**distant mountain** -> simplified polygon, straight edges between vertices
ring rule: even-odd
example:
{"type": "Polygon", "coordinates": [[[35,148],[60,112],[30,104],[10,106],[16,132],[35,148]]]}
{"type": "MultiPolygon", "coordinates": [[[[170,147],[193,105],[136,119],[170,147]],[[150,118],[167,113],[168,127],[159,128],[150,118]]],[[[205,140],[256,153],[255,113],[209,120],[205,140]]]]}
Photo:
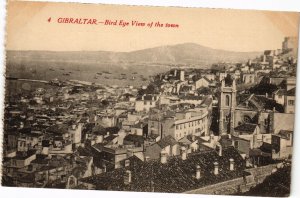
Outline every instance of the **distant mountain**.
{"type": "Polygon", "coordinates": [[[67,63],[76,62],[90,62],[95,63],[99,62],[112,63],[157,63],[164,64],[162,63],[173,64],[193,64],[197,65],[201,64],[208,65],[218,62],[236,62],[245,61],[260,56],[263,52],[237,52],[214,49],[197,44],[191,43],[185,43],[183,44],[163,46],[128,52],[93,51],[67,51],[63,52],[43,51],[7,51],[7,61],[17,62],[30,61],[39,62],[50,61],[69,62],[67,63]]]}

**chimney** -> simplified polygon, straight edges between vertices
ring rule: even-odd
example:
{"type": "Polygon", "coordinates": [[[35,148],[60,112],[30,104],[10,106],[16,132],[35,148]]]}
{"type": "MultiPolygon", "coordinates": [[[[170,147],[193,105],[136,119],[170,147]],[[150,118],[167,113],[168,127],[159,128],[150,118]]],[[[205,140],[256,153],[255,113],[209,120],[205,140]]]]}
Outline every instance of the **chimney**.
{"type": "Polygon", "coordinates": [[[201,168],[198,164],[196,167],[196,178],[198,181],[201,177],[201,168]]]}
{"type": "Polygon", "coordinates": [[[130,165],[130,160],[126,159],[128,160],[125,160],[125,167],[129,167],[130,165]]]}
{"type": "Polygon", "coordinates": [[[216,146],[218,147],[218,154],[221,158],[222,154],[222,147],[220,143],[219,142],[216,146]]]}
{"type": "Polygon", "coordinates": [[[110,134],[110,132],[108,130],[106,136],[107,138],[110,134]]]}
{"type": "Polygon", "coordinates": [[[128,158],[133,156],[133,150],[131,149],[127,149],[127,156],[128,158]]]}
{"type": "Polygon", "coordinates": [[[167,162],[167,153],[164,151],[162,151],[161,154],[161,162],[162,164],[166,164],[167,162]]]}
{"type": "Polygon", "coordinates": [[[72,124],[72,129],[75,130],[76,128],[76,124],[72,124]]]}
{"type": "Polygon", "coordinates": [[[230,164],[230,168],[229,166],[230,171],[233,171],[234,169],[234,159],[232,158],[229,159],[230,164]]]}
{"type": "Polygon", "coordinates": [[[196,138],[195,139],[195,135],[192,135],[192,141],[194,142],[196,138]]]}
{"type": "Polygon", "coordinates": [[[212,144],[214,140],[214,135],[212,133],[210,136],[210,143],[212,144]]]}
{"type": "Polygon", "coordinates": [[[186,160],[187,156],[186,148],[185,147],[181,147],[181,154],[182,160],[186,160]]]}
{"type": "Polygon", "coordinates": [[[246,157],[245,159],[246,163],[246,167],[250,167],[250,164],[249,157],[246,157]]]}
{"type": "Polygon", "coordinates": [[[150,157],[149,156],[145,156],[144,162],[149,162],[150,161],[150,157]]]}
{"type": "Polygon", "coordinates": [[[177,75],[177,69],[175,69],[174,72],[174,77],[178,76],[177,75]]]}
{"type": "Polygon", "coordinates": [[[214,175],[218,175],[219,173],[219,166],[218,162],[214,162],[214,175]]]}
{"type": "Polygon", "coordinates": [[[124,180],[124,184],[127,185],[131,184],[132,180],[132,175],[131,171],[127,170],[125,173],[124,180]]]}
{"type": "Polygon", "coordinates": [[[24,128],[24,123],[22,122],[20,122],[20,129],[24,128]]]}

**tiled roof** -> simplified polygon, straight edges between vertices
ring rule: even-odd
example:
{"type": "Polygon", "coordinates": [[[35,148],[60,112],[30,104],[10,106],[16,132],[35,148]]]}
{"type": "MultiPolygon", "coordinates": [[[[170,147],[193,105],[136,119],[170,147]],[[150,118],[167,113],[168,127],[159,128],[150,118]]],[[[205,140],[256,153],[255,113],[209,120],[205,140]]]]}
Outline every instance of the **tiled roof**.
{"type": "Polygon", "coordinates": [[[293,131],[285,130],[280,130],[278,134],[279,136],[285,139],[290,139],[290,135],[294,132],[293,131]]]}
{"type": "Polygon", "coordinates": [[[245,123],[243,124],[242,124],[234,128],[234,130],[239,131],[245,132],[252,133],[254,132],[257,126],[257,124],[245,123]]]}
{"type": "Polygon", "coordinates": [[[151,191],[160,192],[183,192],[219,182],[243,176],[244,174],[245,165],[244,161],[237,151],[232,147],[228,147],[223,150],[223,155],[220,157],[215,151],[211,151],[200,153],[195,153],[189,154],[186,160],[183,160],[179,157],[170,158],[166,164],[161,164],[159,160],[152,160],[139,164],[130,163],[129,167],[117,169],[111,172],[107,172],[99,175],[81,179],[82,182],[91,183],[95,185],[96,189],[103,190],[126,191],[151,192],[151,191]],[[127,185],[124,183],[125,173],[129,169],[132,174],[132,183],[127,185]],[[201,172],[202,177],[198,181],[195,177],[196,169],[196,165],[200,165],[202,171],[201,172]],[[235,162],[235,171],[229,171],[229,158],[233,158],[235,162]],[[219,162],[219,174],[215,175],[213,174],[214,162],[219,162]]]}
{"type": "Polygon", "coordinates": [[[144,143],[144,139],[143,136],[136,135],[130,134],[128,135],[124,138],[124,141],[137,142],[143,144],[144,143]]]}
{"type": "Polygon", "coordinates": [[[171,146],[176,145],[177,143],[177,141],[171,136],[169,135],[163,138],[158,142],[156,143],[162,148],[164,148],[170,145],[171,146]]]}

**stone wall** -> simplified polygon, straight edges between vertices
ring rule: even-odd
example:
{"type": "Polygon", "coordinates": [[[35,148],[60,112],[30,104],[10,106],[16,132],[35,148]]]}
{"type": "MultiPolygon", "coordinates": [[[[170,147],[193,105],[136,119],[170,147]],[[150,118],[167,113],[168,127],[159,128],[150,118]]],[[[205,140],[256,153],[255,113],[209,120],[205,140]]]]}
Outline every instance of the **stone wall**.
{"type": "Polygon", "coordinates": [[[211,194],[226,195],[235,194],[239,192],[245,192],[249,190],[250,188],[255,186],[260,183],[262,183],[264,179],[268,176],[272,174],[272,169],[276,168],[277,164],[272,164],[266,166],[248,169],[244,171],[250,173],[250,175],[244,177],[240,177],[235,179],[219,183],[207,186],[201,188],[188,191],[187,191],[183,193],[192,194],[211,194]]]}

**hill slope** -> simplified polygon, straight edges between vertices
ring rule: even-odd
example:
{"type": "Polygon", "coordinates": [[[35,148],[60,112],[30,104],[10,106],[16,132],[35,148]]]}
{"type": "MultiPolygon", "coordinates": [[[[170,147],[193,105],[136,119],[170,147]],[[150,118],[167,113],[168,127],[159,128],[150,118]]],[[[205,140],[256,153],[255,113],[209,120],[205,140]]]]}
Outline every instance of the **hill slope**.
{"type": "Polygon", "coordinates": [[[95,63],[99,62],[104,63],[160,63],[183,64],[203,64],[207,65],[218,62],[234,62],[245,61],[259,56],[262,52],[236,52],[214,49],[191,43],[186,43],[182,44],[163,46],[128,52],[93,51],[76,51],[62,52],[40,51],[7,51],[7,61],[12,63],[22,61],[34,61],[41,62],[45,61],[72,62],[88,62],[95,63]]]}

